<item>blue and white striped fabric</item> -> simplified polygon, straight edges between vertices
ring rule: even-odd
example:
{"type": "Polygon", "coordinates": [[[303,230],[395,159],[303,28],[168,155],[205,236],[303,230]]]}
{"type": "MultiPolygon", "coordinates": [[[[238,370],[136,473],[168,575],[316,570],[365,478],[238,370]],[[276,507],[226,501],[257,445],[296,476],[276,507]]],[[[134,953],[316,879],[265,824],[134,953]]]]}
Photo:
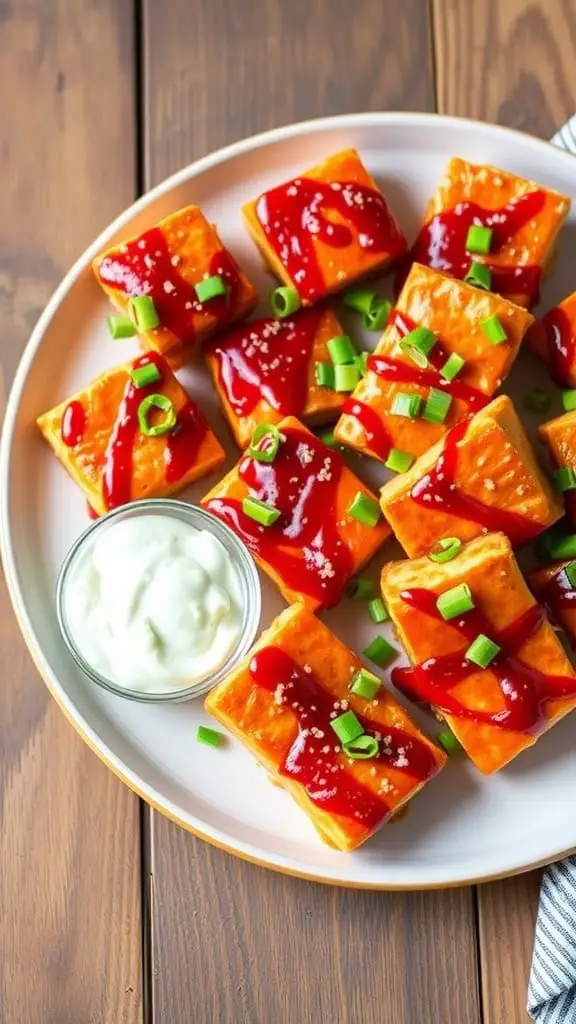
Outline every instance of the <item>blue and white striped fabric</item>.
{"type": "Polygon", "coordinates": [[[543,874],[528,994],[528,1011],[536,1024],[576,1024],[576,857],[571,857],[547,868],[543,874]]]}
{"type": "MultiPolygon", "coordinates": [[[[541,889],[528,994],[528,1011],[536,1024],[576,1024],[576,855],[547,868],[544,872],[541,889]]],[[[552,143],[576,155],[576,114],[552,138],[552,143]]]]}
{"type": "Polygon", "coordinates": [[[576,154],[576,113],[558,130],[551,140],[552,144],[576,154]]]}

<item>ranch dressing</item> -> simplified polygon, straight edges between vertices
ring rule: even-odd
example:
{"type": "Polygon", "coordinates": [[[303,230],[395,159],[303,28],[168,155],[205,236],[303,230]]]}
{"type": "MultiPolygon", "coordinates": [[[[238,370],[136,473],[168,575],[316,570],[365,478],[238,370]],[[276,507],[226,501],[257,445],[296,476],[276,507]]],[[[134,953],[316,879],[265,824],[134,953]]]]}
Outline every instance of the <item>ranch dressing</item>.
{"type": "Polygon", "coordinates": [[[238,572],[220,539],[175,517],[149,514],[123,519],[96,533],[92,542],[86,545],[72,565],[64,592],[64,607],[70,633],[81,655],[94,670],[122,687],[150,692],[167,692],[196,683],[217,671],[238,642],[242,623],[242,587],[238,572]]]}

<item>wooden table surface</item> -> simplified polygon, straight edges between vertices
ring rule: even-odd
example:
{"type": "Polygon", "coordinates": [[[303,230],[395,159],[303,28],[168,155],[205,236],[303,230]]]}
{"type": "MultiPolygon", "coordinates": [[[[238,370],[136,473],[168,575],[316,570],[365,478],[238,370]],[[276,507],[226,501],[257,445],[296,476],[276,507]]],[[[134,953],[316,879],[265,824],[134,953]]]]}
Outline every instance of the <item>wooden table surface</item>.
{"type": "MultiPolygon", "coordinates": [[[[410,894],[343,891],[290,879],[241,862],[187,834],[139,802],[84,746],[49,697],[24,647],[3,590],[0,608],[0,1021],[4,1024],[252,1024],[515,1024],[527,1021],[524,1006],[539,878],[537,874],[475,888],[410,894]]],[[[0,0],[0,154],[3,204],[0,220],[0,351],[5,381],[8,385],[33,324],[63,273],[94,236],[139,193],[203,153],[262,129],[317,115],[366,110],[434,110],[499,122],[547,137],[576,109],[574,0],[82,0],[0,0]]]]}

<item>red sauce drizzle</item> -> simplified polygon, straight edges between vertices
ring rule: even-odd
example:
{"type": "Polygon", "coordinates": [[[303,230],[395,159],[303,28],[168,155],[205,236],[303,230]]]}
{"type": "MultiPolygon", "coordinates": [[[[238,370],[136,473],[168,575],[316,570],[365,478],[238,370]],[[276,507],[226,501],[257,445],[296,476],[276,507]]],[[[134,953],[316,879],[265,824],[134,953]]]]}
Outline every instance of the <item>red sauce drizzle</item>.
{"type": "Polygon", "coordinates": [[[354,182],[320,181],[299,177],[260,196],[256,205],[256,215],[269,244],[294,282],[303,301],[314,302],[327,292],[315,245],[315,239],[335,249],[347,248],[355,239],[369,255],[388,255],[391,259],[403,254],[406,247],[404,237],[384,197],[379,191],[354,182]],[[347,223],[336,223],[326,217],[326,211],[333,211],[339,214],[347,223]]]}
{"type": "Polygon", "coordinates": [[[228,497],[212,498],[205,506],[230,526],[253,553],[271,566],[291,589],[299,591],[329,606],[337,603],[354,568],[353,553],[340,537],[337,527],[337,499],[338,485],[344,464],[340,453],[328,449],[319,439],[301,430],[290,428],[282,430],[285,438],[273,463],[265,464],[246,457],[239,463],[239,475],[254,496],[274,506],[282,512],[274,526],[264,528],[243,513],[240,501],[228,497]]]}
{"type": "MultiPolygon", "coordinates": [[[[491,253],[496,253],[513,239],[516,233],[540,213],[545,203],[546,196],[544,190],[535,190],[510,201],[507,205],[497,210],[488,210],[475,203],[467,201],[458,203],[455,208],[437,214],[423,226],[397,279],[397,288],[401,287],[413,262],[421,263],[460,279],[464,279],[474,255],[466,252],[466,239],[469,228],[474,224],[485,226],[493,230],[491,253]]],[[[488,258],[487,263],[492,268],[492,291],[510,295],[528,295],[531,304],[538,301],[541,272],[540,266],[524,265],[491,266],[488,258]]]]}
{"type": "MultiPolygon", "coordinates": [[[[313,673],[304,671],[288,654],[278,647],[270,646],[257,651],[250,664],[250,672],[256,684],[272,693],[281,687],[282,699],[294,712],[298,721],[298,733],[280,768],[280,774],[299,783],[313,802],[323,810],[358,822],[372,831],[392,814],[392,810],[386,801],[374,793],[349,773],[334,747],[338,747],[337,737],[331,728],[331,713],[342,713],[341,705],[336,697],[323,688],[313,673]],[[315,737],[310,730],[323,732],[322,738],[315,737]],[[326,746],[330,748],[328,752],[321,752],[326,746]]],[[[424,782],[437,773],[439,766],[430,747],[403,729],[374,722],[355,712],[367,733],[376,737],[380,743],[380,752],[374,760],[400,770],[419,782],[424,782]]]]}
{"type": "Polygon", "coordinates": [[[488,532],[505,532],[514,546],[522,545],[536,536],[542,529],[541,525],[515,512],[485,505],[477,499],[456,489],[455,484],[458,456],[458,444],[464,438],[469,425],[468,417],[452,428],[446,437],[443,450],[435,466],[412,487],[410,498],[427,510],[439,510],[470,522],[476,523],[488,532]]]}
{"type": "MultiPolygon", "coordinates": [[[[576,679],[572,677],[548,675],[518,659],[517,651],[538,629],[545,616],[544,609],[534,603],[528,610],[502,631],[498,632],[477,607],[460,619],[451,621],[450,626],[457,629],[465,642],[461,651],[431,658],[411,668],[397,668],[392,671],[392,681],[406,695],[430,704],[447,714],[528,734],[539,732],[546,722],[545,708],[548,701],[576,696],[576,679]],[[497,679],[506,707],[496,712],[483,711],[466,707],[452,691],[472,674],[479,671],[477,666],[465,659],[465,650],[480,632],[489,636],[502,648],[488,669],[497,679]]],[[[417,588],[402,592],[401,598],[412,607],[438,620],[442,618],[436,607],[437,594],[417,588]]]]}
{"type": "Polygon", "coordinates": [[[248,416],[263,398],[273,409],[283,416],[290,415],[301,416],[307,403],[308,368],[313,352],[315,338],[320,328],[324,310],[317,308],[302,310],[285,320],[261,319],[237,330],[210,345],[209,350],[217,357],[219,382],[234,412],[240,417],[248,416]]]}
{"type": "Polygon", "coordinates": [[[576,332],[566,312],[560,307],[553,307],[543,317],[532,325],[531,332],[543,338],[550,368],[551,374],[556,384],[562,387],[570,386],[570,378],[576,363],[576,332]]]}
{"type": "Polygon", "coordinates": [[[536,595],[546,609],[549,615],[557,624],[561,623],[563,611],[576,611],[576,590],[572,585],[565,571],[561,569],[543,585],[533,588],[536,595]]]}
{"type": "Polygon", "coordinates": [[[201,445],[207,434],[207,424],[196,403],[189,399],[177,414],[177,423],[175,427],[166,438],[166,445],[164,457],[166,484],[178,483],[188,472],[196,462],[201,445]]]}
{"type": "MultiPolygon", "coordinates": [[[[432,368],[422,369],[391,357],[372,353],[368,358],[368,368],[385,380],[403,384],[413,384],[445,390],[454,398],[463,401],[471,412],[476,412],[489,403],[490,398],[475,388],[465,384],[460,380],[447,381],[438,373],[450,354],[438,341],[428,356],[432,368]]],[[[354,416],[363,427],[370,449],[382,460],[386,459],[392,446],[392,440],[379,415],[369,406],[357,399],[349,398],[343,405],[342,414],[354,416]]],[[[396,327],[401,337],[404,337],[418,325],[404,313],[394,309],[388,324],[396,327]]]]}
{"type": "MultiPolygon", "coordinates": [[[[171,372],[162,356],[157,353],[149,352],[135,360],[132,364],[134,368],[153,362],[161,374],[160,380],[142,388],[137,388],[129,376],[105,453],[102,482],[103,496],[106,508],[110,510],[132,500],[132,464],[134,443],[139,430],[138,409],[141,402],[147,395],[157,393],[161,388],[163,377],[171,372]]],[[[195,463],[199,449],[207,430],[207,425],[195,404],[190,399],[177,413],[177,423],[173,431],[167,435],[164,457],[167,483],[177,483],[195,463]]]]}
{"type": "Polygon", "coordinates": [[[61,422],[61,437],[63,442],[69,447],[73,447],[81,442],[83,436],[85,427],[86,417],[84,406],[77,400],[72,400],[66,407],[61,422]]]}
{"type": "Polygon", "coordinates": [[[372,452],[383,461],[387,460],[392,444],[392,439],[380,416],[372,407],[361,401],[352,397],[345,400],[342,407],[341,414],[355,417],[363,428],[367,444],[372,452]]]}
{"type": "Polygon", "coordinates": [[[238,265],[226,249],[213,255],[207,269],[207,276],[220,274],[228,284],[227,295],[215,297],[204,303],[199,303],[193,286],[187,282],[177,269],[179,257],[170,252],[165,235],[160,228],[154,227],[134,240],[126,243],[111,256],[104,257],[98,271],[100,279],[109,286],[132,297],[147,294],[153,299],[160,321],[161,327],[169,330],[183,343],[194,341],[195,333],[193,316],[208,316],[216,318],[219,326],[227,323],[237,306],[240,281],[238,265]]]}

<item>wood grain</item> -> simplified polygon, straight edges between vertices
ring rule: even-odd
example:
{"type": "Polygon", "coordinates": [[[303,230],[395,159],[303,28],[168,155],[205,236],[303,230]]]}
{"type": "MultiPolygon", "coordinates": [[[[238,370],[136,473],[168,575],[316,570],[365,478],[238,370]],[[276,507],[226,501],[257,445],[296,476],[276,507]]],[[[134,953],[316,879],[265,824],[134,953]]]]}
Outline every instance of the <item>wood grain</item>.
{"type": "Polygon", "coordinates": [[[433,110],[434,98],[427,0],[332,0],[253,0],[249,3],[235,0],[173,0],[168,5],[144,0],[144,90],[146,167],[149,181],[155,182],[204,153],[252,133],[294,121],[328,114],[381,109],[433,110]]]}
{"type": "Polygon", "coordinates": [[[484,1014],[484,1024],[521,1024],[530,1020],[526,1011],[527,986],[532,950],[541,872],[540,871],[480,887],[478,891],[481,971],[484,1014]]]}
{"type": "MultiPolygon", "coordinates": [[[[430,1024],[451,1020],[460,1024],[480,1024],[473,891],[419,894],[373,894],[331,889],[271,874],[212,849],[155,814],[152,818],[152,936],[154,1021],[176,1024],[298,1024],[306,1020],[336,1021],[341,1024],[430,1024]],[[459,963],[459,985],[453,985],[452,964],[459,963]]],[[[426,2],[412,0],[398,5],[394,0],[315,0],[263,0],[241,5],[232,0],[177,0],[161,8],[152,0],[144,5],[145,183],[153,183],[206,151],[255,131],[294,120],[339,111],[397,107],[432,108],[433,94],[426,2]]]]}
{"type": "Polygon", "coordinates": [[[576,84],[573,69],[576,40],[576,7],[571,0],[481,0],[432,0],[438,108],[440,112],[472,117],[503,124],[547,138],[576,110],[576,84]]]}
{"type": "Polygon", "coordinates": [[[339,1024],[418,1024],[480,1024],[474,938],[470,889],[413,894],[361,892],[325,887],[284,877],[238,861],[154,816],[154,1021],[178,1024],[212,1024],[300,1024],[306,1021],[333,1021],[339,1024]],[[458,964],[458,984],[454,983],[453,970],[458,964]]]}
{"type": "MultiPolygon", "coordinates": [[[[53,702],[28,657],[2,585],[0,595],[0,820],[0,1020],[5,1024],[134,1024],[142,1020],[139,842],[139,803],[80,741],[53,702]]],[[[0,151],[3,203],[0,224],[0,356],[8,383],[33,324],[60,276],[96,232],[134,196],[134,157],[132,4],[123,0],[78,3],[73,0],[20,0],[0,3],[0,151]]]]}

